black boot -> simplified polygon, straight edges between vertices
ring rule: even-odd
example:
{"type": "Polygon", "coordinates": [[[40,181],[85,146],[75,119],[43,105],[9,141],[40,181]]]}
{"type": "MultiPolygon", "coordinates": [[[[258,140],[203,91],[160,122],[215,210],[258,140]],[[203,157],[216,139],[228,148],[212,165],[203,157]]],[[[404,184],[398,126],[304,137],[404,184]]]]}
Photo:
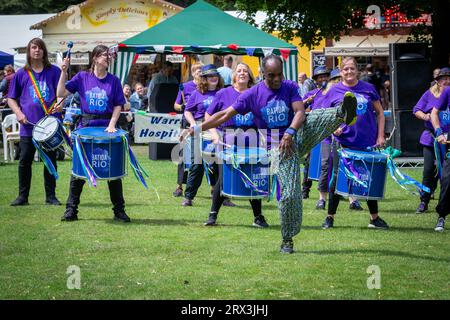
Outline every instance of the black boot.
{"type": "Polygon", "coordinates": [[[66,209],[64,214],[61,218],[61,221],[73,221],[78,220],[77,213],[78,215],[78,206],[80,202],[80,197],[86,180],[77,179],[72,176],[70,182],[70,187],[69,194],[66,205],[66,209]]]}

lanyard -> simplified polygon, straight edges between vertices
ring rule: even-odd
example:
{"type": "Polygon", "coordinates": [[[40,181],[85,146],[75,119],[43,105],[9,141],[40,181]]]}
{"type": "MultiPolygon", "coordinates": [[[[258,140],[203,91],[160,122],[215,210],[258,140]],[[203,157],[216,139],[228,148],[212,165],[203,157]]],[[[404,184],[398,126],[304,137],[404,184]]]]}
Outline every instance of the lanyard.
{"type": "Polygon", "coordinates": [[[56,98],[50,106],[50,108],[47,108],[42,94],[39,86],[34,75],[31,71],[32,70],[27,70],[27,72],[29,76],[36,94],[38,97],[41,104],[41,106],[45,114],[48,115],[56,104],[56,98]]]}

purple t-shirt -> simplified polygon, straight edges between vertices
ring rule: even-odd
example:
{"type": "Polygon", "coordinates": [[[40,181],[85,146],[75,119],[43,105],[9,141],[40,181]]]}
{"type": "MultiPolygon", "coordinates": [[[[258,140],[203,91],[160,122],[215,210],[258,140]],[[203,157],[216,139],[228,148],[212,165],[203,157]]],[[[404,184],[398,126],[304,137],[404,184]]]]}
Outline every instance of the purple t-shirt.
{"type": "MultiPolygon", "coordinates": [[[[188,101],[190,96],[194,90],[196,90],[197,87],[193,80],[185,83],[183,83],[183,90],[186,104],[188,101]]],[[[179,89],[178,94],[175,103],[179,104],[179,105],[183,104],[182,93],[181,89],[180,91],[179,89]]]]}
{"type": "MultiPolygon", "coordinates": [[[[237,100],[241,93],[237,91],[234,87],[231,86],[218,91],[209,107],[206,112],[210,115],[212,115],[220,111],[224,110],[233,105],[237,100]]],[[[226,127],[241,128],[249,128],[254,126],[253,118],[253,114],[250,112],[245,115],[238,114],[231,119],[222,124],[218,129],[221,129],[226,127]]]]}
{"type": "MultiPolygon", "coordinates": [[[[26,117],[30,122],[37,123],[41,118],[46,117],[37,94],[36,93],[32,82],[26,70],[22,68],[17,71],[17,72],[11,81],[8,93],[8,97],[17,100],[19,106],[26,117]]],[[[40,73],[32,72],[38,84],[47,108],[49,108],[56,98],[56,92],[61,70],[52,64],[50,67],[44,69],[40,73]]],[[[32,137],[33,125],[29,124],[20,125],[20,136],[25,137],[32,137]]],[[[58,114],[52,114],[56,117],[61,116],[58,114]]]]}
{"type": "Polygon", "coordinates": [[[450,86],[447,86],[441,94],[440,97],[437,102],[436,109],[440,109],[439,115],[440,123],[442,127],[443,131],[448,132],[450,131],[450,86]]]}
{"type": "Polygon", "coordinates": [[[292,103],[302,100],[298,92],[298,87],[295,82],[284,80],[278,90],[273,90],[267,87],[264,81],[262,81],[240,95],[233,107],[239,114],[244,115],[251,111],[253,113],[255,126],[259,129],[267,129],[267,135],[268,143],[274,140],[272,137],[273,129],[278,130],[278,137],[275,138],[279,143],[285,131],[290,125],[294,117],[294,111],[292,107],[292,103]]]}
{"type": "MultiPolygon", "coordinates": [[[[438,106],[439,102],[439,98],[437,98],[432,94],[430,90],[427,90],[422,96],[413,109],[413,113],[416,113],[417,111],[421,111],[425,113],[431,113],[432,109],[438,106]]],[[[420,143],[425,146],[433,146],[434,142],[434,139],[432,135],[434,131],[431,121],[425,121],[425,126],[426,130],[424,130],[420,138],[420,143]]],[[[449,116],[450,114],[448,108],[446,109],[448,110],[439,112],[440,123],[441,127],[444,132],[448,132],[450,128],[450,120],[449,116]]]]}
{"type": "Polygon", "coordinates": [[[373,102],[381,100],[376,90],[375,86],[363,81],[359,81],[355,86],[351,87],[346,86],[341,82],[333,86],[328,92],[322,102],[324,108],[339,106],[343,99],[344,95],[348,90],[355,94],[357,101],[357,118],[356,123],[352,126],[348,126],[344,125],[342,134],[335,139],[344,146],[355,149],[364,150],[368,147],[372,147],[376,144],[378,129],[376,115],[373,102]]]}
{"type": "Polygon", "coordinates": [[[185,111],[190,111],[193,115],[195,120],[203,120],[206,111],[212,102],[214,97],[219,90],[210,91],[206,91],[204,94],[197,90],[194,90],[188,100],[186,106],[185,111]]]}
{"type": "MultiPolygon", "coordinates": [[[[120,81],[117,77],[109,73],[102,79],[98,78],[91,72],[82,71],[75,75],[71,80],[66,83],[66,89],[72,93],[78,92],[80,96],[80,101],[82,114],[95,114],[97,115],[112,114],[115,106],[122,106],[126,103],[120,81]]],[[[97,119],[89,121],[89,126],[108,126],[111,119],[97,119]]]]}

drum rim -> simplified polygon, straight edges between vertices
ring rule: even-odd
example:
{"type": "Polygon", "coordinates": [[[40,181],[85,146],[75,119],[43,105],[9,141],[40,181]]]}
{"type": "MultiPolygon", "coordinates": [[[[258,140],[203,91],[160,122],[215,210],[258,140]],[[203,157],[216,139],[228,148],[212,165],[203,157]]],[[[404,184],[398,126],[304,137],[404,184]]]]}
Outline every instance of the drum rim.
{"type": "MultiPolygon", "coordinates": [[[[120,179],[127,176],[126,169],[125,172],[123,175],[112,178],[107,178],[99,177],[95,176],[96,180],[115,180],[120,179]]],[[[77,178],[87,180],[89,180],[89,178],[84,176],[81,176],[74,173],[73,168],[72,170],[72,175],[77,178]]]]}
{"type": "MultiPolygon", "coordinates": [[[[53,116],[47,116],[40,119],[33,128],[32,134],[32,138],[37,142],[42,144],[54,137],[58,131],[59,132],[60,130],[64,130],[61,123],[58,118],[57,118],[53,116]],[[39,124],[43,122],[42,120],[46,118],[50,118],[50,117],[56,120],[57,124],[57,130],[53,132],[53,134],[49,136],[44,140],[38,140],[34,138],[34,133],[37,126],[39,124]]],[[[61,142],[55,149],[61,145],[63,143],[61,142]]],[[[64,138],[62,135],[62,140],[64,140],[64,138]]],[[[52,150],[54,150],[53,148],[52,150]]]]}
{"type": "Polygon", "coordinates": [[[128,139],[129,132],[122,129],[119,129],[114,133],[109,133],[105,131],[106,127],[82,127],[84,128],[79,128],[73,131],[72,133],[73,139],[72,137],[73,140],[75,136],[79,137],[82,142],[89,142],[93,140],[109,142],[117,139],[116,143],[122,141],[122,137],[124,136],[128,139]],[[107,134],[111,136],[105,136],[101,137],[97,136],[92,136],[85,134],[80,135],[79,130],[87,129],[88,128],[102,128],[106,135],[107,134]],[[118,133],[124,133],[121,135],[116,135],[118,133]],[[114,134],[115,136],[110,135],[114,134]]]}
{"type": "Polygon", "coordinates": [[[268,195],[252,196],[238,196],[225,193],[222,189],[221,191],[221,195],[228,196],[226,197],[233,198],[237,198],[246,200],[249,199],[265,199],[269,197],[268,195]]]}

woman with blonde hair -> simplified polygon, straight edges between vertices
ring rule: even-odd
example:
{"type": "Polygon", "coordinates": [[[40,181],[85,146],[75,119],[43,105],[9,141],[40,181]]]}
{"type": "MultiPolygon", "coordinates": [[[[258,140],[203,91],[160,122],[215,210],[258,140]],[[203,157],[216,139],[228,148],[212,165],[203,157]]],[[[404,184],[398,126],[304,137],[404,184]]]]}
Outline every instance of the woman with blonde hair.
{"type": "MultiPolygon", "coordinates": [[[[431,112],[436,105],[445,87],[450,85],[450,68],[442,68],[435,78],[436,83],[422,95],[413,110],[414,115],[419,119],[424,121],[425,129],[422,134],[419,141],[423,148],[424,163],[422,184],[430,189],[430,192],[423,191],[420,196],[421,202],[415,212],[419,214],[426,212],[430,201],[431,195],[437,187],[437,183],[439,179],[437,169],[435,163],[436,159],[434,145],[434,130],[431,121],[431,112]]],[[[449,125],[441,123],[441,127],[445,133],[449,131],[449,125]]]]}

